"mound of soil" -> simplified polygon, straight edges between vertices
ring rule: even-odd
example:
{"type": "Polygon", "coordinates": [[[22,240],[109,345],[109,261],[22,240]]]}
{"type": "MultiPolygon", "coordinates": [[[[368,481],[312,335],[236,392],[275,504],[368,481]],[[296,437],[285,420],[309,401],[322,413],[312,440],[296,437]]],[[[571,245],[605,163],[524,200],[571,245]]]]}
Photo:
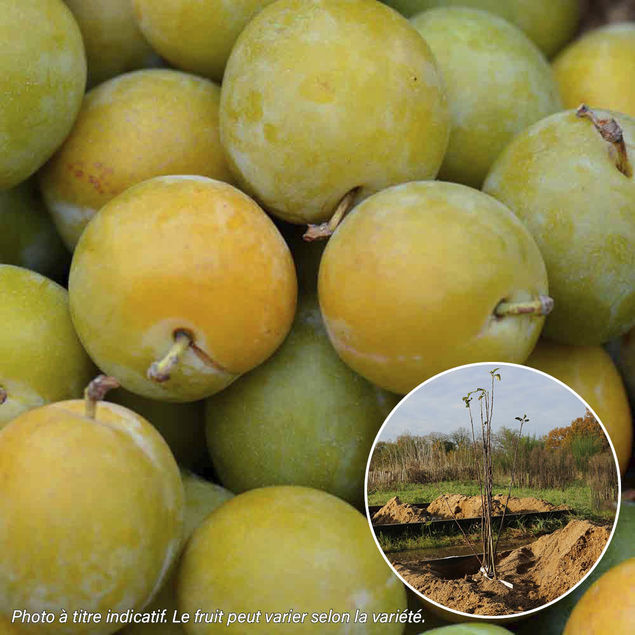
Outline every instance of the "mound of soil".
{"type": "MultiPolygon", "coordinates": [[[[430,516],[447,519],[480,517],[481,512],[481,496],[467,496],[460,494],[446,494],[439,497],[430,503],[427,509],[430,516]]],[[[532,497],[520,498],[511,496],[508,503],[507,513],[545,512],[559,510],[569,510],[565,505],[556,506],[546,501],[532,497]]],[[[499,515],[503,512],[508,495],[502,494],[497,494],[492,501],[494,515],[499,515]]]]}
{"type": "Polygon", "coordinates": [[[487,580],[480,571],[457,579],[448,579],[441,576],[438,566],[433,570],[430,564],[422,561],[394,565],[399,574],[410,584],[424,595],[448,607],[468,613],[483,615],[500,615],[516,613],[536,608],[557,598],[574,586],[589,570],[598,559],[610,536],[609,528],[597,525],[585,520],[572,520],[563,528],[542,537],[530,544],[512,551],[496,565],[499,578],[513,584],[512,590],[497,580],[487,580]]]}
{"type": "Polygon", "coordinates": [[[395,496],[388,501],[385,505],[372,516],[371,521],[375,525],[423,522],[429,520],[429,515],[423,510],[406,503],[402,503],[399,497],[395,496]]]}

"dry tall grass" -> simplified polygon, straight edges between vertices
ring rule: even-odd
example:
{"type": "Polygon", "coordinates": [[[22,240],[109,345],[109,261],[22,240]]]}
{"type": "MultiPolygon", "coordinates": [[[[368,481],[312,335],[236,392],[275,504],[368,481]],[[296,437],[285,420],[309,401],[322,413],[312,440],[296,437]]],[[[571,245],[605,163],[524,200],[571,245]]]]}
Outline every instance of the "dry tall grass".
{"type": "MultiPolygon", "coordinates": [[[[368,484],[369,491],[397,489],[399,485],[407,483],[427,483],[443,481],[464,481],[477,480],[477,475],[471,438],[467,434],[467,430],[460,430],[450,435],[434,434],[423,436],[403,435],[393,442],[381,442],[377,444],[371,459],[368,484]]],[[[546,447],[545,439],[525,436],[520,440],[514,480],[516,486],[527,488],[564,490],[576,480],[585,479],[592,488],[594,504],[600,509],[617,499],[617,474],[613,457],[607,449],[596,443],[586,440],[555,448],[546,447]]],[[[495,483],[505,483],[511,478],[513,449],[518,433],[509,429],[503,429],[492,437],[492,460],[495,483]]]]}

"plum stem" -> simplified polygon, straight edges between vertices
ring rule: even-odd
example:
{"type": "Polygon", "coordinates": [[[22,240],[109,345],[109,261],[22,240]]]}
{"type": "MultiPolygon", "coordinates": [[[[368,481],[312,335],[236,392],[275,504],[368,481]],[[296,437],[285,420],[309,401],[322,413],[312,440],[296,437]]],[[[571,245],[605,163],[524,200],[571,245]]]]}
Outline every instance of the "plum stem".
{"type": "Polygon", "coordinates": [[[501,317],[517,315],[528,315],[545,316],[552,312],[554,304],[554,300],[548,296],[541,295],[535,300],[520,302],[508,302],[504,300],[499,303],[495,308],[494,313],[497,317],[501,317]]]}
{"type": "Polygon", "coordinates": [[[594,111],[589,108],[586,104],[581,104],[576,111],[576,115],[581,118],[588,118],[593,124],[604,140],[610,143],[610,152],[618,170],[627,177],[633,177],[633,170],[630,163],[623,135],[623,131],[615,119],[611,118],[605,119],[599,118],[594,111]]]}
{"type": "Polygon", "coordinates": [[[120,385],[116,378],[102,374],[98,376],[90,382],[84,392],[85,402],[85,416],[91,419],[96,419],[96,408],[99,401],[103,400],[105,396],[110,390],[118,388],[120,385]]]}
{"type": "Polygon", "coordinates": [[[186,330],[176,330],[174,333],[174,342],[167,354],[159,361],[152,364],[147,373],[148,378],[155,382],[162,383],[170,379],[172,370],[177,367],[183,355],[193,343],[192,337],[186,330]]]}
{"type": "Polygon", "coordinates": [[[0,387],[0,405],[4,404],[6,401],[8,397],[8,395],[5,389],[1,386],[0,387]]]}
{"type": "Polygon", "coordinates": [[[307,229],[302,238],[308,242],[327,239],[332,235],[345,216],[350,210],[353,205],[354,200],[360,188],[356,186],[344,196],[339,203],[333,215],[329,221],[318,224],[309,224],[307,229]]]}

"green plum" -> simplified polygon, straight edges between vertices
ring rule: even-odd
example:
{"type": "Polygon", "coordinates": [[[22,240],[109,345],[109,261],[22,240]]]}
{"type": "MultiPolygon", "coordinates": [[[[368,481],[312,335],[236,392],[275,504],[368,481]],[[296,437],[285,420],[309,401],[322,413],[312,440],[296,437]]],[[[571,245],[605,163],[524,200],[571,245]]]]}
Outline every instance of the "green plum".
{"type": "MultiPolygon", "coordinates": [[[[275,0],[160,0],[132,0],[132,4],[140,28],[147,39],[157,51],[174,67],[212,79],[220,82],[231,50],[239,34],[256,13],[275,0]]],[[[131,0],[126,0],[130,7],[131,0]]]]}
{"type": "Polygon", "coordinates": [[[67,291],[56,283],[35,272],[10,265],[0,265],[0,391],[0,428],[23,412],[48,403],[80,397],[96,370],[81,345],[73,328],[69,311],[67,291]]]}
{"type": "Polygon", "coordinates": [[[243,188],[275,215],[296,224],[325,222],[349,195],[362,197],[393,184],[436,177],[448,143],[449,115],[442,79],[429,47],[407,20],[383,4],[366,0],[281,0],[264,8],[247,26],[235,44],[226,68],[221,91],[220,133],[231,166],[243,188]]]}
{"type": "Polygon", "coordinates": [[[635,534],[635,504],[623,500],[614,535],[603,557],[599,560],[598,564],[589,577],[569,594],[548,608],[536,615],[532,616],[520,625],[516,631],[518,635],[533,635],[537,633],[544,635],[561,635],[571,612],[587,589],[606,572],[628,559],[635,557],[635,544],[632,539],[635,534]]]}
{"type": "Polygon", "coordinates": [[[519,28],[549,57],[558,52],[575,34],[580,18],[580,0],[382,0],[387,4],[393,7],[408,17],[432,8],[439,7],[462,6],[485,10],[504,18],[519,28]]]}
{"type": "Polygon", "coordinates": [[[86,51],[88,70],[88,85],[95,85],[120,74],[133,70],[157,65],[160,60],[143,36],[135,20],[131,0],[64,0],[72,11],[81,31],[86,51]]]}
{"type": "MultiPolygon", "coordinates": [[[[260,623],[234,623],[229,630],[235,634],[281,633],[344,634],[356,631],[371,635],[395,635],[403,631],[403,624],[374,623],[371,613],[404,611],[407,604],[405,588],[384,561],[371,536],[366,518],[347,503],[325,492],[303,487],[280,486],[262,488],[243,493],[228,501],[211,513],[190,539],[180,564],[177,591],[179,610],[194,615],[197,610],[211,613],[220,608],[227,617],[230,612],[262,613],[260,623]],[[303,623],[270,624],[265,619],[264,613],[286,613],[290,611],[309,614],[303,623]],[[333,623],[311,622],[312,613],[349,613],[349,622],[333,623]],[[368,614],[368,622],[356,629],[353,623],[357,610],[368,614]]],[[[210,635],[228,632],[227,622],[205,623],[191,621],[184,625],[188,635],[210,635]]]]}
{"type": "Polygon", "coordinates": [[[0,263],[12,264],[36,271],[51,278],[61,279],[70,264],[70,255],[64,246],[37,192],[35,184],[30,180],[12,189],[0,192],[0,263]]]}
{"type": "Polygon", "coordinates": [[[81,104],[86,81],[86,62],[81,33],[68,7],[60,0],[0,0],[0,93],[3,97],[0,101],[0,190],[14,187],[34,173],[54,152],[70,131],[81,104]]]}
{"type": "Polygon", "coordinates": [[[304,485],[326,490],[358,506],[362,502],[364,474],[369,451],[381,424],[397,401],[397,397],[374,386],[348,368],[337,356],[324,329],[317,301],[314,297],[308,296],[302,299],[292,330],[282,346],[269,360],[207,401],[207,438],[212,460],[222,483],[233,491],[239,492],[267,485],[304,485]]]}
{"type": "Polygon", "coordinates": [[[442,180],[453,181],[480,188],[491,165],[513,136],[530,125],[561,109],[561,102],[550,65],[537,47],[516,27],[499,17],[484,11],[458,7],[434,9],[418,15],[410,21],[429,45],[441,70],[447,91],[451,115],[451,129],[449,145],[439,175],[442,180]]]}
{"type": "Polygon", "coordinates": [[[635,153],[635,119],[619,113],[579,109],[579,117],[574,110],[558,113],[535,124],[514,138],[494,164],[484,184],[483,190],[506,204],[525,224],[537,241],[546,263],[555,308],[545,324],[545,336],[563,343],[583,345],[600,344],[620,335],[635,324],[635,181],[631,170],[635,153]],[[612,143],[603,137],[612,132],[623,134],[624,144],[612,143]]]}
{"type": "Polygon", "coordinates": [[[202,471],[209,467],[210,462],[205,439],[205,429],[204,402],[200,401],[180,404],[176,403],[162,402],[139,396],[123,389],[119,389],[108,394],[108,400],[122,405],[138,413],[150,422],[160,433],[168,444],[180,466],[197,471],[202,471]]]}
{"type": "Polygon", "coordinates": [[[183,542],[184,546],[196,529],[212,511],[235,495],[225,488],[201,478],[186,470],[181,471],[185,493],[186,505],[184,523],[184,533],[183,542]]]}

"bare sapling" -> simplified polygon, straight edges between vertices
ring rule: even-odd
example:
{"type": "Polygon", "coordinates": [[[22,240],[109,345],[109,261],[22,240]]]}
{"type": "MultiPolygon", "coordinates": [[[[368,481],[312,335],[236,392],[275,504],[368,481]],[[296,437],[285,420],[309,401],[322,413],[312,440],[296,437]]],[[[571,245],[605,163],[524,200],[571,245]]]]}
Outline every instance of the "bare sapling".
{"type": "MultiPolygon", "coordinates": [[[[462,399],[468,411],[472,436],[472,459],[479,483],[479,487],[481,502],[481,535],[482,557],[475,554],[480,565],[481,572],[489,579],[498,579],[496,567],[498,544],[514,481],[516,463],[523,424],[529,421],[526,415],[516,418],[520,423],[520,430],[516,441],[509,488],[498,531],[494,529],[492,428],[494,405],[495,381],[502,381],[498,368],[489,371],[491,378],[491,385],[489,389],[477,388],[469,392],[462,399]],[[475,394],[478,400],[481,430],[479,439],[475,431],[474,418],[471,408],[471,403],[475,394]]],[[[504,584],[511,587],[507,581],[499,580],[504,584]]],[[[472,549],[472,544],[466,536],[466,540],[472,549]]],[[[457,520],[455,514],[450,510],[455,520],[457,520]]]]}

